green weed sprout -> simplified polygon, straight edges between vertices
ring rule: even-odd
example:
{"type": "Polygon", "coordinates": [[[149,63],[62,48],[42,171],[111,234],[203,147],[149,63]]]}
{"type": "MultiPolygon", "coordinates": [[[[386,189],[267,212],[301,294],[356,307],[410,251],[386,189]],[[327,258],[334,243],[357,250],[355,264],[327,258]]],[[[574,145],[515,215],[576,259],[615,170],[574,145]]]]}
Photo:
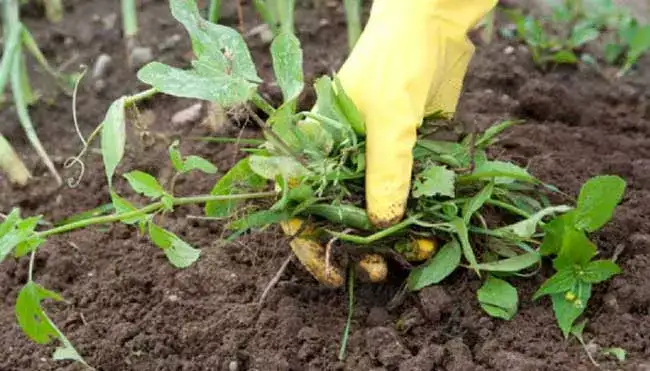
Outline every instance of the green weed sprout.
{"type": "Polygon", "coordinates": [[[123,32],[127,45],[127,51],[133,46],[134,38],[137,36],[138,30],[137,5],[135,0],[121,0],[121,8],[123,28],[123,32]]]}
{"type": "Polygon", "coordinates": [[[578,64],[581,60],[593,64],[598,62],[591,56],[584,53],[585,46],[599,40],[605,40],[605,49],[602,58],[607,64],[619,67],[618,77],[627,74],[640,58],[650,50],[650,25],[641,25],[628,10],[614,4],[612,0],[603,0],[588,2],[581,0],[566,0],[555,6],[550,17],[537,18],[530,15],[526,16],[520,11],[507,11],[515,26],[517,37],[527,44],[536,65],[546,68],[548,64],[578,64]]]}
{"type": "MultiPolygon", "coordinates": [[[[161,226],[157,218],[184,204],[202,204],[207,217],[225,219],[232,239],[295,218],[307,219],[319,225],[321,243],[338,243],[337,250],[347,255],[349,311],[354,303],[355,260],[360,252],[373,252],[399,261],[410,272],[404,287],[413,292],[442,282],[460,268],[468,269],[483,284],[477,292],[477,303],[488,315],[505,320],[514,318],[520,302],[518,290],[509,281],[536,275],[545,257],[551,258],[556,273],[539,288],[533,299],[550,296],[559,327],[565,337],[582,331],[574,322],[583,314],[591,296],[592,286],[621,272],[612,259],[595,259],[597,248],[588,237],[610,220],[625,191],[625,181],[617,176],[597,176],[584,183],[576,204],[552,205],[544,195],[548,192],[560,192],[513,163],[488,158],[487,148],[497,142],[500,134],[521,121],[503,121],[478,134],[465,135],[460,141],[438,141],[431,132],[440,124],[425,119],[413,152],[415,162],[412,194],[404,221],[385,229],[377,229],[369,222],[363,203],[365,168],[365,122],[335,76],[323,76],[313,84],[318,98],[313,111],[297,112],[297,101],[304,88],[302,49],[296,36],[281,29],[270,46],[276,80],[282,92],[283,102],[276,108],[256,91],[261,81],[243,38],[236,30],[201,19],[195,0],[169,0],[172,14],[188,31],[196,58],[186,70],[153,61],[139,70],[138,78],[152,88],[136,95],[122,97],[113,102],[100,126],[102,155],[112,203],[57,224],[51,229],[40,230],[37,217],[22,218],[16,208],[0,226],[0,262],[12,253],[15,257],[34,256],[48,237],[89,226],[118,222],[138,227],[165,254],[171,264],[182,269],[197,261],[201,252],[161,226]],[[263,139],[247,141],[241,150],[249,154],[219,178],[209,195],[176,197],[172,185],[165,186],[152,176],[137,170],[123,175],[133,191],[149,199],[148,205],[136,205],[117,193],[113,185],[116,170],[126,150],[125,109],[158,93],[213,102],[225,108],[244,105],[262,130],[263,139]],[[421,238],[439,241],[442,246],[436,254],[420,262],[408,262],[408,241],[421,238]],[[269,117],[264,121],[248,106],[250,102],[269,117]]],[[[22,329],[32,339],[43,344],[56,337],[63,346],[54,357],[84,361],[42,310],[41,300],[62,298],[34,282],[31,263],[28,283],[19,295],[16,311],[22,329]]],[[[170,162],[176,172],[174,179],[192,170],[212,174],[218,170],[204,158],[181,155],[175,142],[169,148],[170,162]]],[[[352,315],[344,329],[340,358],[344,358],[352,315]]],[[[205,138],[217,142],[238,141],[232,138],[205,138]]]]}
{"type": "Polygon", "coordinates": [[[347,27],[349,50],[352,50],[360,36],[362,31],[362,24],[361,15],[362,7],[361,0],[344,0],[344,5],[346,17],[347,27]]]}
{"type": "Polygon", "coordinates": [[[27,50],[37,61],[45,71],[53,77],[58,84],[65,92],[69,93],[74,85],[74,77],[65,75],[60,73],[50,66],[30,32],[20,21],[18,0],[5,0],[2,4],[2,21],[5,38],[4,50],[0,64],[0,97],[2,97],[6,86],[10,86],[14,103],[17,111],[20,122],[30,142],[59,185],[63,183],[59,174],[44,148],[37,135],[28,112],[28,106],[36,102],[38,97],[31,88],[25,64],[25,56],[23,51],[27,50]]]}
{"type": "Polygon", "coordinates": [[[280,32],[295,33],[294,24],[295,0],[253,0],[253,4],[256,10],[262,19],[269,27],[273,34],[277,36],[280,32]]]}

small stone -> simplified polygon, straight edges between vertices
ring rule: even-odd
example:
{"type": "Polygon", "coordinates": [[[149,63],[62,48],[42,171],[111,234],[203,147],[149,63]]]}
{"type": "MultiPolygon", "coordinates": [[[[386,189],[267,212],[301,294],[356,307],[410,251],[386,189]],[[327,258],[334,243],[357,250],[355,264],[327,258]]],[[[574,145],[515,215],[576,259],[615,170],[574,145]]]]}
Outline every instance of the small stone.
{"type": "Polygon", "coordinates": [[[164,41],[159,44],[159,49],[162,50],[166,50],[173,49],[178,43],[182,41],[182,36],[179,34],[173,34],[165,39],[164,41]]]}
{"type": "Polygon", "coordinates": [[[229,371],[238,371],[239,369],[239,363],[236,361],[231,361],[228,366],[229,371]]]}
{"type": "Polygon", "coordinates": [[[171,121],[173,125],[177,126],[181,126],[185,125],[190,124],[197,121],[201,117],[202,105],[201,103],[196,103],[196,104],[175,113],[172,117],[171,121]]]}
{"type": "Polygon", "coordinates": [[[132,65],[136,67],[140,67],[154,59],[153,58],[153,53],[151,47],[134,47],[131,51],[130,58],[132,65]]]}
{"type": "Polygon", "coordinates": [[[503,53],[506,55],[510,55],[514,53],[515,49],[513,46],[508,46],[504,49],[503,53]]]}
{"type": "Polygon", "coordinates": [[[112,57],[107,54],[100,54],[97,58],[93,67],[92,74],[92,79],[97,79],[105,77],[110,68],[112,61],[112,57]]]}
{"type": "Polygon", "coordinates": [[[172,302],[177,302],[179,299],[180,298],[176,295],[173,294],[168,296],[168,300],[172,302]]]}

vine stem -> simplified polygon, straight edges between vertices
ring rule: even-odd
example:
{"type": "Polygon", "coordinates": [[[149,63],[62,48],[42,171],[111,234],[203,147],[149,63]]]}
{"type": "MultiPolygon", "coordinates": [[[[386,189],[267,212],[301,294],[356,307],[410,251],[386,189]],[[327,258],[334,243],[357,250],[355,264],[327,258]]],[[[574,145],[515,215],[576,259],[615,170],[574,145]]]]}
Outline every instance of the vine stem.
{"type": "MultiPolygon", "coordinates": [[[[164,207],[162,202],[158,201],[136,210],[118,214],[114,214],[86,219],[75,222],[40,232],[36,233],[36,236],[43,238],[53,235],[59,234],[82,228],[96,224],[103,224],[126,220],[155,211],[164,207]]],[[[172,202],[174,206],[178,206],[192,204],[198,204],[215,201],[223,201],[264,198],[276,196],[277,192],[261,192],[257,193],[253,193],[229,195],[202,195],[198,196],[174,198],[172,202]]]]}
{"type": "Polygon", "coordinates": [[[124,104],[126,106],[130,106],[142,100],[148,99],[149,98],[158,93],[159,93],[159,90],[155,88],[151,88],[149,89],[136,94],[129,96],[125,97],[124,104]]]}
{"type": "Polygon", "coordinates": [[[28,282],[32,282],[33,280],[33,273],[34,265],[35,261],[36,249],[33,249],[31,252],[29,263],[28,272],[28,282]]]}

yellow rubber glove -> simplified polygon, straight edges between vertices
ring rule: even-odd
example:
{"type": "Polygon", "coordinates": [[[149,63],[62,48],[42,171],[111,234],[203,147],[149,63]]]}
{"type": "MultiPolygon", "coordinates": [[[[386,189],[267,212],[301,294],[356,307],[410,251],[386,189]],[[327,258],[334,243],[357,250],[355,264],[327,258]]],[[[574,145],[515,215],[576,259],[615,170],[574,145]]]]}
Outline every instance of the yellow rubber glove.
{"type": "Polygon", "coordinates": [[[366,205],[370,221],[378,227],[388,227],[403,218],[407,199],[409,194],[413,163],[412,150],[416,140],[416,131],[425,115],[438,111],[453,114],[460,94],[465,73],[474,48],[466,33],[497,4],[497,0],[375,0],[365,29],[339,74],[342,85],[365,119],[367,135],[366,148],[366,205]]]}

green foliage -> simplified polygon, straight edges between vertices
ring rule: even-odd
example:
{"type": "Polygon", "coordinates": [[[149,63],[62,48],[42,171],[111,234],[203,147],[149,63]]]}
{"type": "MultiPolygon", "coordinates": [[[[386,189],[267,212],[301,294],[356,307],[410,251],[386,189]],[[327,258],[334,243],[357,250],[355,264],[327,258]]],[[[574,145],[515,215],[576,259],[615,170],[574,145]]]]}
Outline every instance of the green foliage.
{"type": "Polygon", "coordinates": [[[569,333],[575,320],[583,313],[591,294],[592,285],[606,280],[619,273],[620,269],[612,260],[592,260],[596,253],[596,247],[588,238],[585,232],[593,232],[602,227],[612,216],[615,207],[621,201],[625,188],[624,180],[615,176],[600,176],[591,179],[584,184],[580,192],[576,209],[554,220],[546,226],[546,236],[540,250],[543,255],[556,255],[553,261],[553,265],[557,272],[543,284],[534,296],[535,299],[545,295],[550,295],[553,302],[553,308],[560,327],[566,338],[569,333]]]}
{"type": "Polygon", "coordinates": [[[430,197],[438,195],[443,196],[454,197],[454,189],[455,173],[444,166],[434,165],[419,173],[413,185],[413,196],[417,198],[422,197],[430,197]]]}
{"type": "Polygon", "coordinates": [[[556,4],[550,17],[537,18],[531,15],[526,16],[521,11],[509,11],[508,14],[515,26],[516,36],[527,45],[536,64],[541,67],[545,67],[549,64],[576,64],[581,61],[597,63],[593,57],[585,53],[585,46],[597,42],[605,41],[604,53],[601,57],[608,64],[620,67],[619,76],[626,74],[637,62],[639,58],[650,50],[650,25],[641,25],[629,11],[610,0],[587,1],[583,0],[566,0],[556,4]]]}
{"type": "Polygon", "coordinates": [[[491,316],[509,320],[516,314],[518,306],[518,297],[517,290],[507,282],[501,279],[489,276],[482,286],[477,292],[478,301],[482,308],[491,316]]]}
{"type": "Polygon", "coordinates": [[[428,286],[439,283],[456,269],[460,263],[461,257],[461,250],[460,245],[454,238],[440,249],[434,257],[424,264],[417,267],[412,270],[408,278],[408,286],[409,290],[416,291],[428,286]]]}

